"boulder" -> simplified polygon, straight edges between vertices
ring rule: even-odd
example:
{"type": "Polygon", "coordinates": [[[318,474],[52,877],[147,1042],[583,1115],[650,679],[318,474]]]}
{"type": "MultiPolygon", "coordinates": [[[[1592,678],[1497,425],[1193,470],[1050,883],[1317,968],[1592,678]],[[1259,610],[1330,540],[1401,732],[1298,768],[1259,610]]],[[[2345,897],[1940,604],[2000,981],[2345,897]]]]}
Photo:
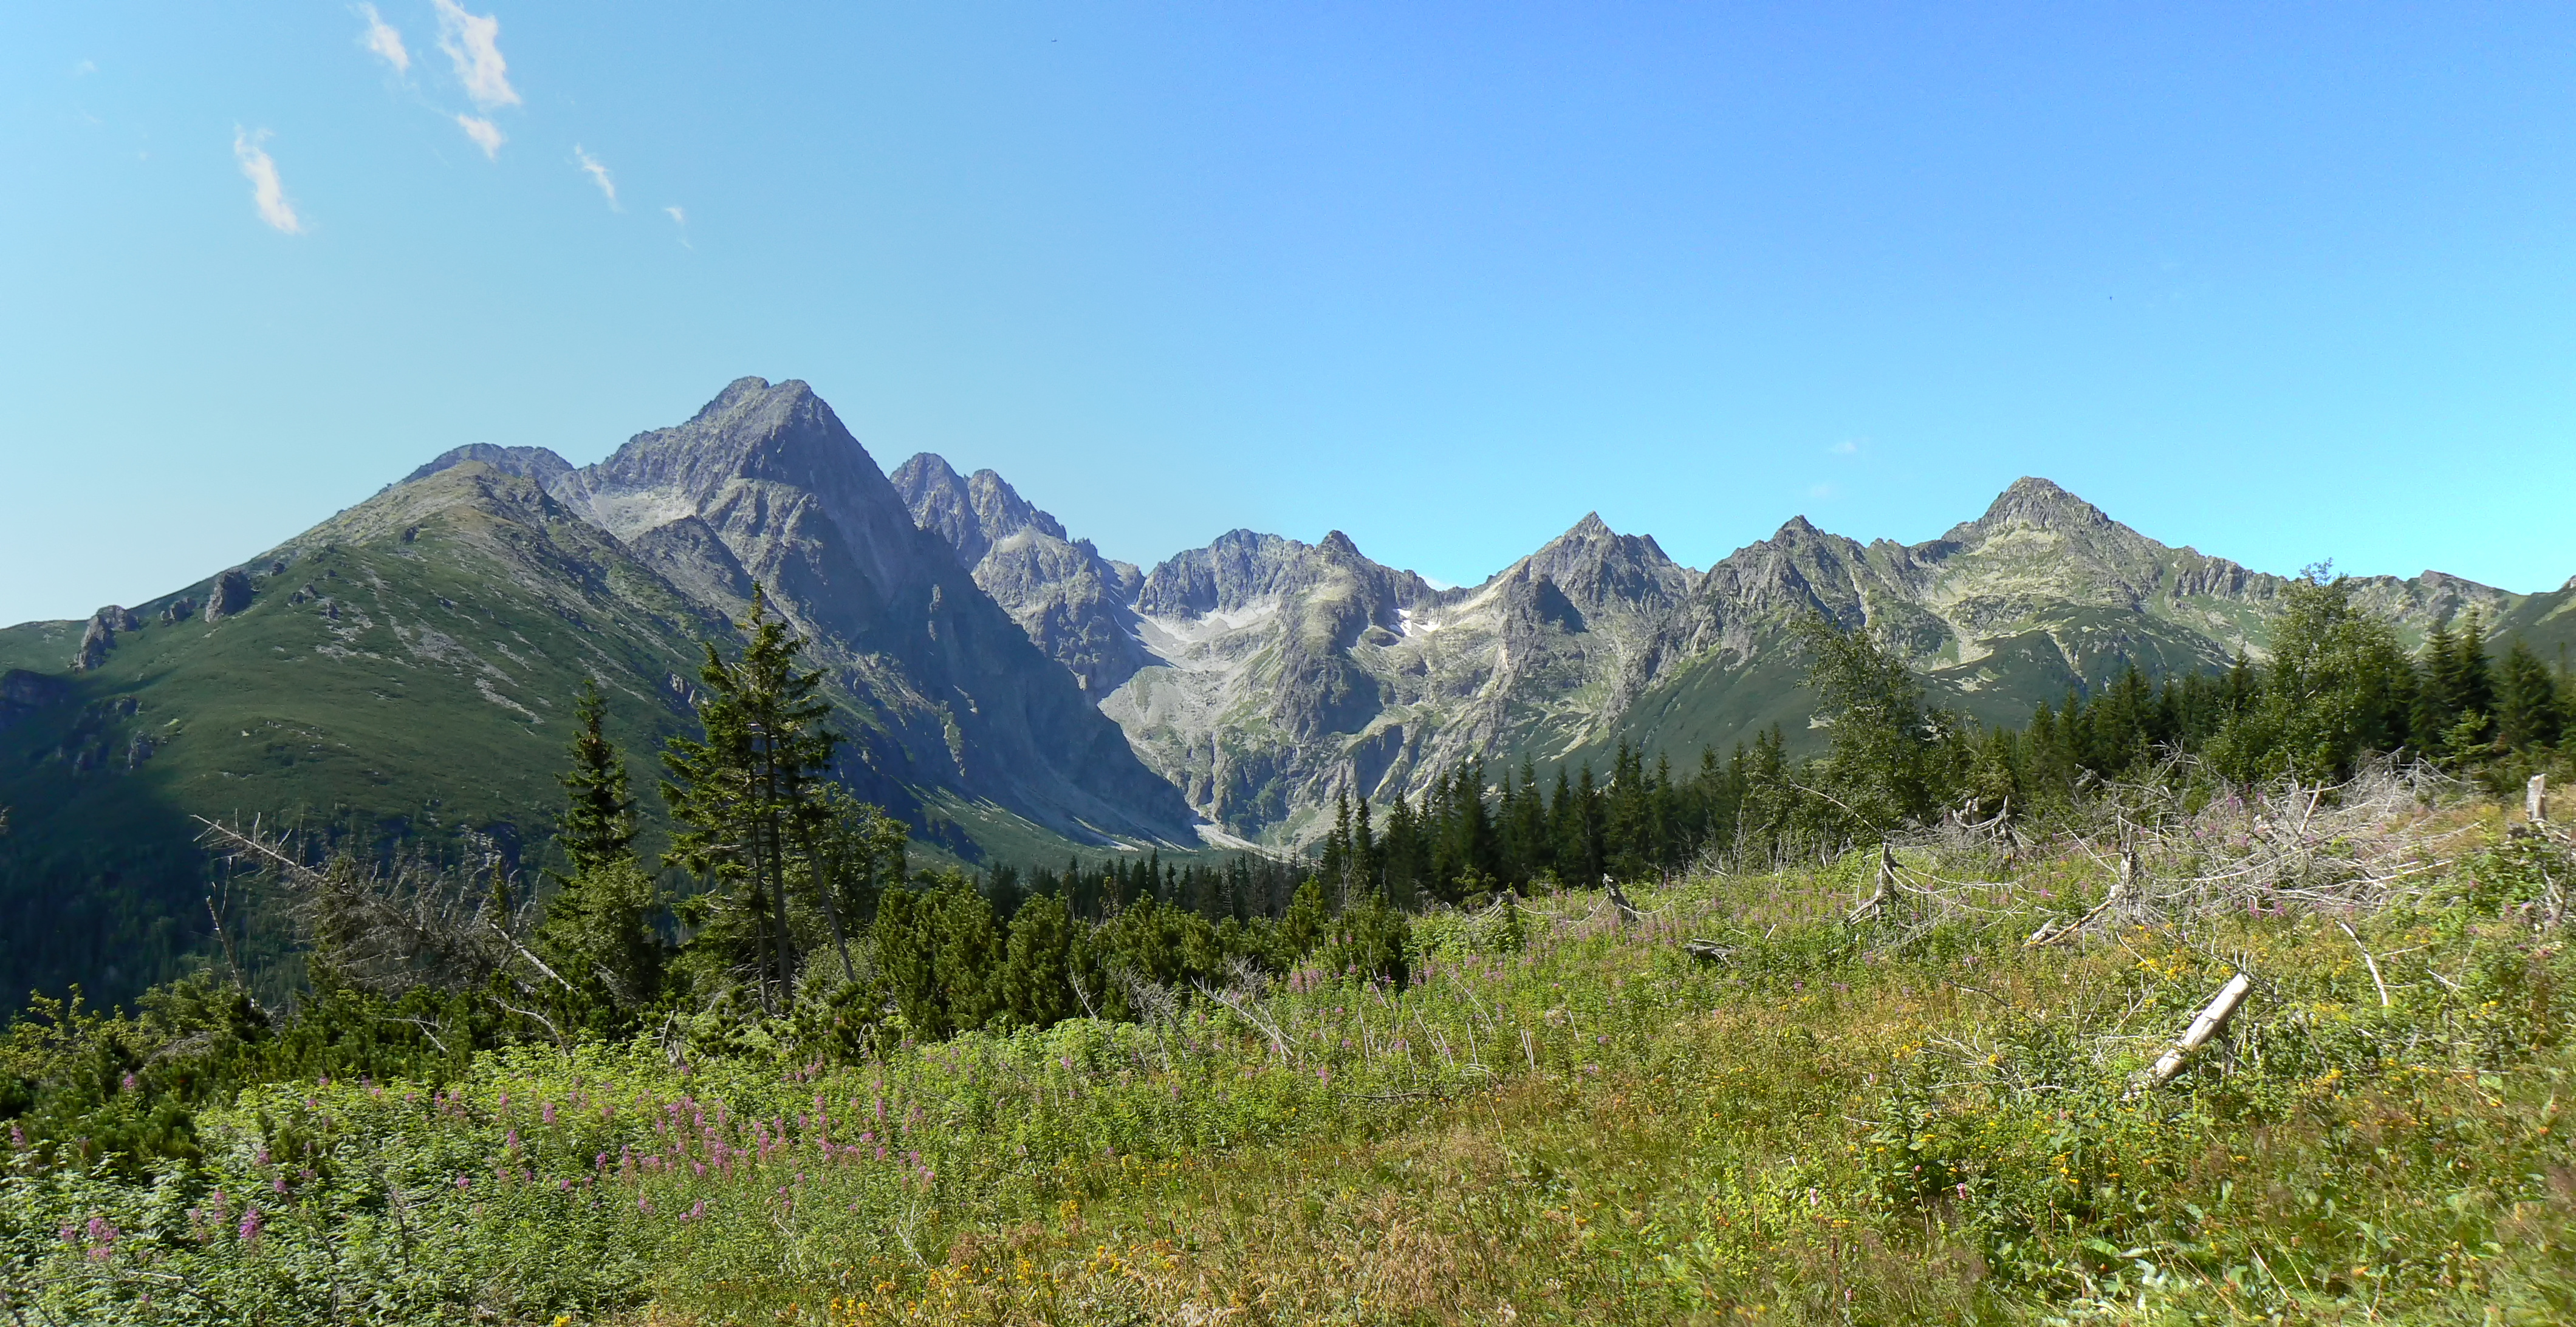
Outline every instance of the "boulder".
{"type": "Polygon", "coordinates": [[[237,614],[249,606],[252,599],[252,587],[249,575],[242,569],[232,569],[221,573],[209,588],[203,611],[203,620],[211,624],[237,614]]]}

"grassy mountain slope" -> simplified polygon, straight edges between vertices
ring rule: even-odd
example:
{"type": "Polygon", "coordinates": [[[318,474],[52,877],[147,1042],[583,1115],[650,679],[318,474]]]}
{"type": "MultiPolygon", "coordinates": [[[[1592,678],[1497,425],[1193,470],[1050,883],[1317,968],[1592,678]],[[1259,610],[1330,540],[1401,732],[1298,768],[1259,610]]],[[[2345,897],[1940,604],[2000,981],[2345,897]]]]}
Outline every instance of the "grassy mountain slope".
{"type": "MultiPolygon", "coordinates": [[[[679,588],[620,540],[575,516],[530,479],[469,461],[394,488],[249,564],[250,603],[219,622],[169,610],[203,603],[208,583],[141,605],[95,669],[65,673],[82,635],[80,624],[34,623],[0,632],[0,666],[52,675],[63,696],[0,730],[0,805],[12,806],[15,832],[0,841],[0,974],[12,1002],[26,990],[86,982],[97,997],[118,998],[162,976],[203,946],[207,863],[191,842],[192,815],[285,818],[330,838],[351,835],[380,851],[410,839],[455,852],[468,831],[536,865],[558,806],[571,697],[593,675],[607,692],[610,735],[629,751],[653,847],[661,812],[652,753],[669,734],[695,731],[689,704],[705,640],[735,641],[725,616],[679,588]]],[[[849,746],[840,775],[862,794],[930,828],[919,839],[931,861],[1000,851],[1015,859],[1057,859],[1075,845],[1060,833],[967,790],[945,760],[924,770],[897,729],[933,709],[900,692],[902,669],[874,656],[837,670],[826,686],[849,746]]]]}
{"type": "MultiPolygon", "coordinates": [[[[17,808],[18,832],[0,846],[0,896],[17,921],[0,940],[0,965],[20,991],[85,979],[104,996],[153,978],[202,931],[203,857],[190,848],[191,815],[287,817],[315,832],[388,844],[417,835],[453,847],[460,829],[493,835],[507,852],[549,832],[571,697],[584,676],[597,675],[608,692],[611,734],[639,754],[687,724],[684,694],[672,685],[695,668],[694,638],[731,635],[598,532],[568,517],[528,481],[467,464],[380,496],[251,563],[252,601],[239,613],[208,624],[199,614],[161,621],[174,601],[203,602],[204,585],[141,606],[142,629],[121,633],[100,667],[74,675],[75,699],[0,733],[0,800],[17,808]]],[[[60,671],[75,631],[39,623],[0,634],[0,664],[60,671]]]]}

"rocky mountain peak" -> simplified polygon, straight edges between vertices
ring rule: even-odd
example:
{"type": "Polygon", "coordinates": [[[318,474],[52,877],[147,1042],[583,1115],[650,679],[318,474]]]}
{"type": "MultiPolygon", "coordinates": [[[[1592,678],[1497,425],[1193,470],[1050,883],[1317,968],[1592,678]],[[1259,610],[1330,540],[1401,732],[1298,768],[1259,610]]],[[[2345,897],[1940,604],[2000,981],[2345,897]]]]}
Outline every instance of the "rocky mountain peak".
{"type": "Polygon", "coordinates": [[[1690,591],[1697,577],[1691,570],[1672,561],[1651,538],[1617,534],[1597,513],[1590,513],[1569,530],[1527,558],[1525,567],[1550,581],[1576,604],[1593,613],[1610,606],[1633,610],[1658,610],[1680,602],[1690,591]]]}
{"type": "Polygon", "coordinates": [[[932,453],[919,453],[889,474],[889,479],[921,528],[936,532],[956,550],[960,564],[972,570],[995,546],[1024,531],[1032,530],[1070,543],[1066,529],[1055,517],[1027,502],[995,470],[983,469],[962,478],[944,458],[932,453]]]}
{"type": "Polygon", "coordinates": [[[637,434],[607,460],[578,474],[580,489],[595,494],[656,490],[701,505],[734,480],[775,480],[819,492],[849,488],[863,476],[882,488],[884,476],[837,416],[803,381],[789,380],[774,385],[754,376],[737,379],[684,424],[637,434]]]}
{"type": "Polygon", "coordinates": [[[1136,606],[1141,613],[1189,618],[1217,611],[1232,611],[1279,590],[1286,575],[1310,547],[1294,540],[1239,528],[1221,535],[1204,548],[1185,551],[1154,567],[1145,577],[1136,606]]]}
{"type": "Polygon", "coordinates": [[[1964,541],[2015,526],[2057,531],[2096,531],[2112,528],[2117,524],[2098,508],[2046,478],[2026,476],[2018,479],[1999,495],[1979,519],[1954,528],[1948,538],[1964,541]]]}
{"type": "Polygon", "coordinates": [[[550,449],[538,446],[507,447],[486,443],[474,443],[451,449],[413,471],[400,482],[411,483],[468,462],[481,462],[501,471],[532,480],[542,487],[549,487],[574,471],[574,467],[550,449]]]}

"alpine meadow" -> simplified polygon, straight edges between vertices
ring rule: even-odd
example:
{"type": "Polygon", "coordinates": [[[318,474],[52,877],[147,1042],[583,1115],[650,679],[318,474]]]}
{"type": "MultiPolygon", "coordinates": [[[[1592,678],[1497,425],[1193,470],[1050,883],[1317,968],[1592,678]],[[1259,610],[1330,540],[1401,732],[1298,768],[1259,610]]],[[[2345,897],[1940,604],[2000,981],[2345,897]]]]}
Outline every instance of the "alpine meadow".
{"type": "Polygon", "coordinates": [[[0,911],[0,1327],[1630,1327],[2529,1327],[2576,1322],[2576,246],[2576,9],[1765,6],[518,5],[507,0],[0,9],[11,205],[0,214],[0,911]]]}

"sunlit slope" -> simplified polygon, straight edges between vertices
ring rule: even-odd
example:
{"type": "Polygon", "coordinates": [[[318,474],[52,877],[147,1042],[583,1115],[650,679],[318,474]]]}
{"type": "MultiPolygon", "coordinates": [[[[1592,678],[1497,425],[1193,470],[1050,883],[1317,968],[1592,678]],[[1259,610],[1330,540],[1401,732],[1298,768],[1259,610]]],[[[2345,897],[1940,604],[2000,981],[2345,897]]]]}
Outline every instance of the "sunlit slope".
{"type": "MultiPolygon", "coordinates": [[[[598,676],[608,695],[611,733],[638,752],[686,724],[684,690],[701,636],[730,634],[722,622],[700,616],[609,539],[571,519],[526,481],[467,465],[387,493],[249,564],[250,604],[215,623],[170,608],[204,603],[204,584],[140,606],[97,668],[67,675],[69,695],[0,732],[0,800],[16,808],[17,834],[0,846],[0,906],[13,923],[0,938],[0,964],[20,986],[131,977],[124,949],[153,935],[139,961],[152,968],[200,928],[201,857],[189,848],[190,815],[287,817],[320,834],[384,841],[417,834],[451,845],[458,829],[488,834],[513,855],[551,823],[571,698],[585,676],[598,676]]],[[[79,632],[55,623],[0,632],[0,665],[63,674],[79,632]]]]}

